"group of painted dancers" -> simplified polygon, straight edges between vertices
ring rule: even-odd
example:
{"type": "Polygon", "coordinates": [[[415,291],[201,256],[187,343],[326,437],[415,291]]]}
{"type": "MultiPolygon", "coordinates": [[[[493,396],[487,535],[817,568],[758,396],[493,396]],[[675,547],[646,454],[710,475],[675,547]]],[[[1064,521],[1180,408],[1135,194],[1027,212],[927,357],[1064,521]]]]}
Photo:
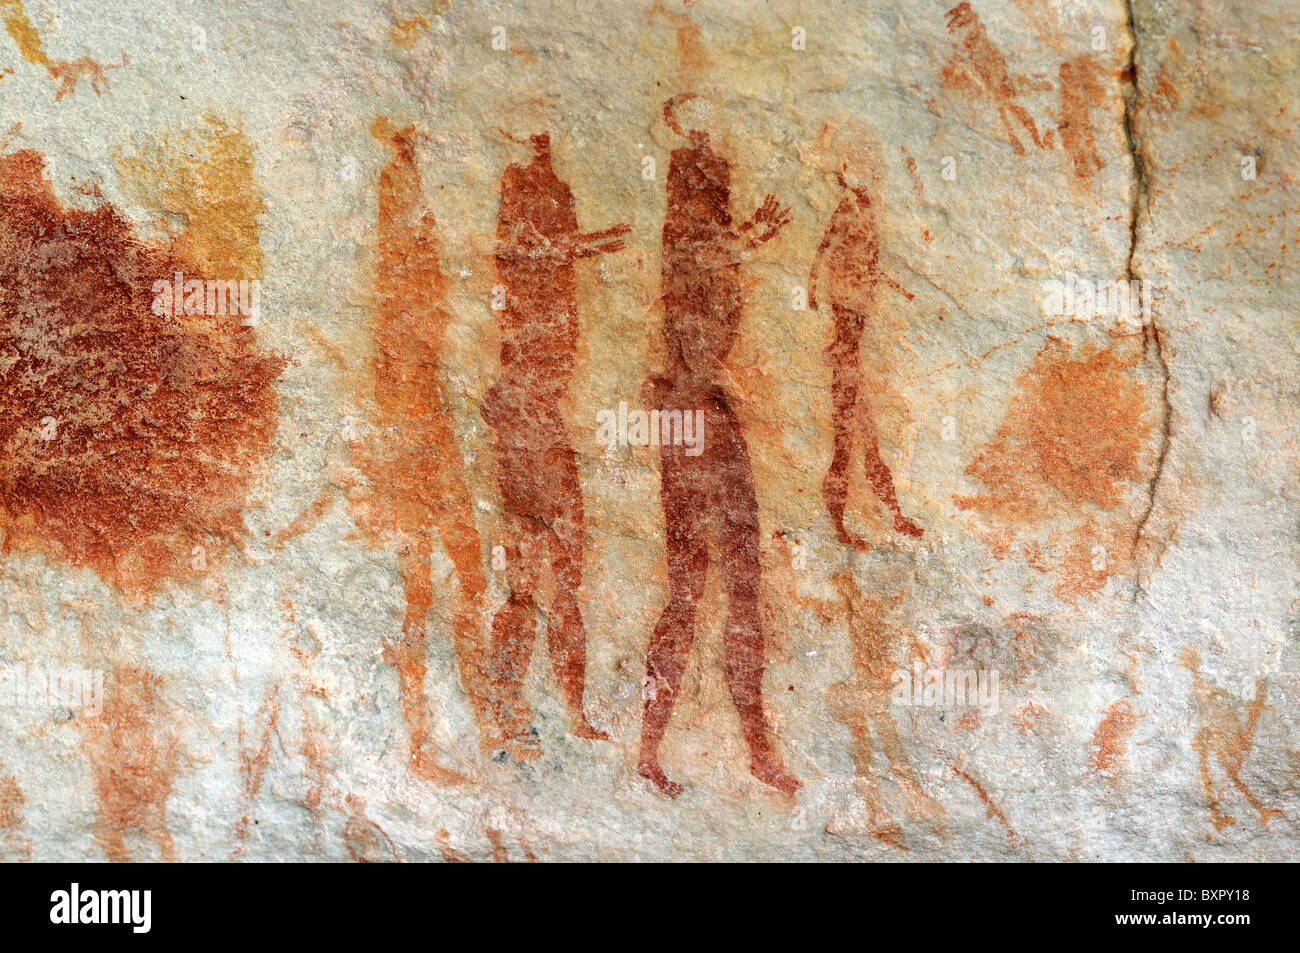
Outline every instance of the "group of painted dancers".
{"type": "MultiPolygon", "coordinates": [[[[401,642],[390,645],[389,659],[399,670],[413,762],[427,776],[447,781],[454,773],[436,764],[424,693],[425,624],[432,597],[429,563],[432,530],[438,529],[458,571],[462,603],[457,619],[457,655],[486,751],[529,760],[541,754],[522,685],[533,652],[539,611],[547,619],[549,657],[579,738],[609,740],[584,712],[586,641],[581,610],[583,503],[575,453],[561,409],[573,373],[577,341],[575,261],[622,250],[628,224],[589,233],[580,232],[572,191],[553,169],[549,135],[532,135],[530,162],[510,164],[503,175],[495,252],[497,278],[506,295],[500,311],[500,373],[483,400],[481,414],[494,435],[504,526],[508,598],[495,614],[486,659],[469,648],[486,587],[472,541],[478,539],[446,421],[439,383],[390,373],[410,410],[444,417],[407,453],[425,454],[440,461],[438,487],[408,487],[404,538],[412,541],[401,554],[408,609],[401,642]],[[539,583],[548,565],[554,581],[551,604],[539,606],[539,583]]],[[[687,143],[671,153],[661,251],[666,367],[645,382],[643,396],[649,406],[703,409],[708,446],[696,457],[677,444],[660,446],[669,597],[647,648],[638,772],[669,797],[683,790],[661,769],[659,749],[681,686],[714,547],[729,604],[724,635],[726,678],[757,779],[789,795],[800,783],[783,764],[761,696],[764,664],[759,514],[749,451],[730,397],[718,381],[743,319],[741,264],[790,221],[790,211],[769,195],[743,223],[731,217],[731,162],[712,147],[708,131],[683,127],[678,114],[689,93],[670,98],[663,109],[667,125],[687,143]]],[[[817,277],[824,268],[834,323],[834,337],[824,353],[832,373],[833,457],[822,491],[838,540],[863,549],[867,543],[844,527],[850,464],[858,438],[863,440],[866,476],[900,532],[919,537],[923,531],[903,515],[877,444],[858,349],[882,283],[907,294],[881,271],[872,189],[845,164],[838,174],[845,191],[813,260],[809,305],[815,309],[817,277]]],[[[413,276],[431,296],[441,295],[431,217],[418,218],[420,183],[412,161],[410,133],[376,124],[376,135],[397,150],[380,182],[380,352],[410,347],[411,300],[393,294],[412,291],[413,276]],[[403,243],[385,242],[385,231],[409,236],[403,243]]],[[[432,362],[414,352],[407,363],[426,366],[432,362]]]]}

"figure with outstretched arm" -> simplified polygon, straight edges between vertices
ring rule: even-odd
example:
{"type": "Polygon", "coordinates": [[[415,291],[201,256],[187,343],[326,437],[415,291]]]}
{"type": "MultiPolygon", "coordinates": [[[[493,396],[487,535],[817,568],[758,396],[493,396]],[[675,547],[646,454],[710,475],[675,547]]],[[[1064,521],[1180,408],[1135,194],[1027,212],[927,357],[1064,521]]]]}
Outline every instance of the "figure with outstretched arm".
{"type": "Polygon", "coordinates": [[[691,457],[681,445],[661,444],[661,493],[668,562],[668,601],[648,645],[638,772],[671,798],[683,791],[681,785],[669,779],[661,767],[659,749],[675,704],[695,633],[696,609],[704,594],[712,544],[729,604],[724,639],[726,679],[750,756],[750,771],[757,779],[792,797],[799,781],[783,766],[763,703],[764,635],[760,604],[762,590],[759,516],[751,461],[740,422],[719,379],[743,317],[739,265],[747,254],[779,234],[790,214],[769,195],[750,219],[734,228],[730,212],[730,162],[711,147],[707,133],[695,130],[683,134],[674,110],[684,97],[675,97],[664,106],[668,125],[691,143],[672,152],[667,184],[668,200],[663,235],[662,280],[668,367],[645,383],[644,395],[653,408],[697,408],[704,412],[704,452],[691,457]]]}
{"type": "Polygon", "coordinates": [[[623,224],[592,233],[579,233],[573,192],[552,168],[550,135],[531,136],[533,159],[527,164],[511,164],[503,174],[495,256],[498,279],[506,300],[499,314],[501,374],[483,399],[482,416],[495,435],[498,482],[504,508],[506,569],[509,595],[493,619],[491,653],[493,715],[501,746],[518,760],[532,760],[540,755],[532,725],[532,709],[523,696],[523,682],[531,660],[539,607],[547,619],[549,656],[578,737],[608,741],[608,736],[590,723],[584,708],[586,638],[581,611],[584,510],[575,452],[560,408],[571,380],[577,345],[576,261],[619,251],[630,226],[623,224]],[[554,604],[538,606],[538,583],[548,567],[554,578],[554,604]]]}
{"type": "Polygon", "coordinates": [[[848,162],[836,177],[847,193],[838,205],[814,257],[809,283],[809,307],[816,310],[816,280],[823,269],[827,274],[833,321],[833,338],[823,353],[832,375],[833,458],[823,483],[823,494],[838,541],[865,550],[866,541],[848,531],[845,522],[851,460],[859,434],[864,442],[865,473],[877,497],[890,511],[896,532],[919,537],[924,531],[903,514],[896,495],[891,472],[881,456],[872,409],[864,391],[864,377],[859,351],[865,327],[876,320],[878,303],[877,288],[883,284],[912,301],[912,296],[882,270],[879,261],[879,241],[872,197],[864,182],[847,179],[848,162]]]}

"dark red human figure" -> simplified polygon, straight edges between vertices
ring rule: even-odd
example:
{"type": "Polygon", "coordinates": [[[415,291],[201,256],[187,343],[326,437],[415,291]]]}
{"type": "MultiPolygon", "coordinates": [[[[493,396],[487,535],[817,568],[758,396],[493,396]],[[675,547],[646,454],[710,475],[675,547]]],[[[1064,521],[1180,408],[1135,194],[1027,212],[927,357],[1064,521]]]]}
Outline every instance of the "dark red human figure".
{"type": "Polygon", "coordinates": [[[665,120],[691,143],[672,152],[667,184],[667,211],[663,232],[662,279],[667,355],[666,372],[645,382],[645,397],[653,408],[704,410],[704,452],[691,456],[682,445],[661,445],[661,496],[665,522],[670,597],[648,647],[639,772],[672,798],[683,789],[661,769],[658,751],[674,706],[694,636],[696,607],[705,592],[711,542],[717,552],[729,605],[724,639],[727,683],[751,757],[752,775],[791,796],[799,783],[782,765],[763,706],[764,635],[760,611],[761,574],[759,517],[750,458],[740,423],[719,380],[743,316],[739,265],[749,252],[774,237],[790,218],[770,194],[751,219],[735,227],[730,214],[730,168],[728,160],[712,149],[706,131],[682,132],[673,111],[689,94],[672,98],[665,106],[665,120]]]}
{"type": "Polygon", "coordinates": [[[881,457],[872,410],[864,390],[864,375],[858,351],[866,325],[876,318],[878,284],[885,283],[911,300],[912,296],[881,271],[879,263],[879,242],[870,190],[862,183],[846,181],[844,168],[838,174],[838,180],[848,193],[837,207],[815,257],[809,284],[809,306],[816,309],[816,278],[824,260],[827,267],[834,327],[833,338],[823,353],[832,373],[833,425],[833,459],[823,483],[823,495],[839,542],[865,550],[867,542],[847,530],[844,521],[851,461],[857,434],[861,434],[865,448],[865,473],[878,498],[892,513],[895,531],[919,537],[924,531],[903,515],[896,496],[891,472],[881,457]]]}
{"type": "Polygon", "coordinates": [[[495,435],[499,487],[505,512],[508,599],[494,617],[492,639],[492,690],[495,720],[505,748],[520,760],[540,755],[531,732],[532,710],[522,696],[522,684],[531,659],[537,616],[537,586],[544,567],[549,563],[554,577],[554,603],[547,614],[549,656],[579,737],[608,740],[605,734],[591,725],[584,711],[586,641],[579,601],[582,579],[583,504],[574,451],[560,410],[572,376],[577,341],[575,260],[620,250],[627,224],[596,233],[579,233],[572,191],[552,169],[549,135],[532,136],[533,158],[528,165],[511,164],[503,175],[495,257],[500,289],[501,375],[485,396],[481,414],[495,435]]]}

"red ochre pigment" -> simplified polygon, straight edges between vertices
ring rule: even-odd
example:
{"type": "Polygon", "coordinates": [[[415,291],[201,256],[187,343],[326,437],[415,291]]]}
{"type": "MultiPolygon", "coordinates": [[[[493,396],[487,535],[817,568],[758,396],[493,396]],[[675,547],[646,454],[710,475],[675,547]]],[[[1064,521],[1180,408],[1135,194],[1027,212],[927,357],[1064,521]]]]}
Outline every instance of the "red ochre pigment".
{"type": "MultiPolygon", "coordinates": [[[[210,547],[236,541],[246,532],[240,512],[255,467],[266,451],[276,427],[274,383],[285,361],[257,351],[254,333],[236,317],[176,317],[152,313],[153,283],[178,273],[202,274],[195,262],[138,240],[122,214],[105,202],[88,211],[63,206],[54,195],[42,155],[33,150],[0,156],[0,520],[6,553],[16,545],[56,552],[76,566],[88,566],[125,593],[148,594],[195,563],[197,546],[210,547]]],[[[222,274],[220,280],[258,277],[222,274]]]]}

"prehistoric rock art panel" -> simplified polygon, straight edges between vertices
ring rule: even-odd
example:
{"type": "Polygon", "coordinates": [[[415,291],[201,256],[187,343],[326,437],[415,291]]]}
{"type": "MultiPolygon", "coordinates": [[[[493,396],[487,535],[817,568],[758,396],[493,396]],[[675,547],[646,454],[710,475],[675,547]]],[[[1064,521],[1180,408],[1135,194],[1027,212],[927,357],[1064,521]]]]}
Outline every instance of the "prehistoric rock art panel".
{"type": "Polygon", "coordinates": [[[1289,860],[1297,842],[1297,417],[1293,255],[1296,19],[1281,0],[1250,4],[1038,0],[797,4],[764,0],[641,0],[574,7],[565,0],[216,5],[116,4],[0,1],[0,860],[690,860],[1289,860]],[[76,668],[103,678],[98,703],[77,708],[30,671],[76,668]],[[603,440],[599,426],[640,387],[642,420],[603,440]]]}

